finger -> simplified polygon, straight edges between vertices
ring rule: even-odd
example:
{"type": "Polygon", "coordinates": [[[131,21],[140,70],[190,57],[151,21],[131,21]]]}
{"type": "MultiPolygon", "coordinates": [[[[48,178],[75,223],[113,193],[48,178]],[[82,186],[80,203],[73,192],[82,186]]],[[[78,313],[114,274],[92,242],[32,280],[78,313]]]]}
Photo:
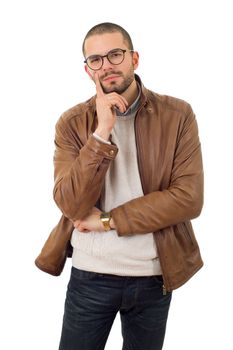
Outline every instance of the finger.
{"type": "Polygon", "coordinates": [[[124,113],[126,110],[126,108],[124,104],[119,101],[116,101],[115,105],[114,103],[115,108],[116,108],[122,113],[124,113]]]}
{"type": "Polygon", "coordinates": [[[111,106],[113,106],[120,110],[121,113],[124,113],[126,111],[127,107],[122,99],[119,98],[115,96],[112,96],[110,100],[109,98],[109,100],[111,104],[111,106]]]}
{"type": "Polygon", "coordinates": [[[97,97],[100,97],[105,95],[101,85],[100,82],[99,77],[97,72],[94,72],[94,75],[96,86],[97,97]]]}
{"type": "Polygon", "coordinates": [[[86,226],[84,223],[81,223],[78,228],[78,231],[84,233],[90,232],[90,231],[86,226]]]}
{"type": "Polygon", "coordinates": [[[90,230],[83,228],[78,230],[80,231],[78,232],[85,233],[89,233],[90,231],[90,230]]]}
{"type": "Polygon", "coordinates": [[[123,101],[126,107],[129,105],[128,102],[124,96],[120,95],[119,96],[123,101]]]}
{"type": "Polygon", "coordinates": [[[119,99],[123,102],[126,107],[129,105],[129,104],[125,97],[124,96],[119,94],[115,92],[111,93],[106,95],[112,98],[116,98],[119,99]]]}
{"type": "Polygon", "coordinates": [[[107,96],[121,101],[126,108],[127,108],[129,104],[125,97],[121,95],[120,95],[117,93],[113,93],[110,95],[111,94],[107,95],[107,96]]]}
{"type": "Polygon", "coordinates": [[[80,223],[75,226],[77,230],[78,229],[81,233],[84,228],[85,227],[81,221],[80,223]]]}
{"type": "Polygon", "coordinates": [[[73,221],[73,224],[75,228],[79,228],[78,227],[81,221],[79,220],[75,220],[77,221],[73,221]]]}

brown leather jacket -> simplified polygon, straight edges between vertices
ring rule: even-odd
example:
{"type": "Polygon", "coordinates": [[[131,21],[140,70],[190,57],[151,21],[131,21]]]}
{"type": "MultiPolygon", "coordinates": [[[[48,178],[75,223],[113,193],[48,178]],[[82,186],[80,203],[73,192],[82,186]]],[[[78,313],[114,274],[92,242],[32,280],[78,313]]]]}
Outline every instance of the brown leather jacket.
{"type": "MultiPolygon", "coordinates": [[[[141,83],[139,77],[135,75],[142,87],[141,103],[135,119],[135,129],[139,171],[144,192],[144,196],[132,200],[116,208],[112,209],[111,213],[119,236],[153,232],[157,247],[166,289],[170,291],[184,284],[203,264],[190,221],[200,214],[203,204],[203,174],[201,150],[198,134],[198,129],[195,117],[190,105],[182,100],[167,96],[163,96],[146,89],[141,83]]],[[[105,175],[110,163],[117,155],[117,145],[107,145],[96,140],[92,135],[97,123],[95,104],[95,96],[89,100],[70,109],[61,116],[56,125],[55,150],[54,160],[55,174],[54,199],[64,216],[72,220],[80,219],[85,216],[98,201],[104,183],[105,175]]],[[[124,178],[121,185],[124,186],[124,178]]]]}

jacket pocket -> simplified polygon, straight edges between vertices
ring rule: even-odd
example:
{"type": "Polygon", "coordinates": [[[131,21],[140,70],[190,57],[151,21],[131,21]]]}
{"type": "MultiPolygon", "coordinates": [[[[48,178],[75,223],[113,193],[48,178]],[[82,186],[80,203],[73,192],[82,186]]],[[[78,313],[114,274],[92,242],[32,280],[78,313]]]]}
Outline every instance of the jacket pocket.
{"type": "Polygon", "coordinates": [[[190,221],[185,221],[187,222],[183,222],[178,225],[178,228],[187,240],[193,245],[197,244],[196,243],[196,240],[194,234],[192,226],[190,221]]]}

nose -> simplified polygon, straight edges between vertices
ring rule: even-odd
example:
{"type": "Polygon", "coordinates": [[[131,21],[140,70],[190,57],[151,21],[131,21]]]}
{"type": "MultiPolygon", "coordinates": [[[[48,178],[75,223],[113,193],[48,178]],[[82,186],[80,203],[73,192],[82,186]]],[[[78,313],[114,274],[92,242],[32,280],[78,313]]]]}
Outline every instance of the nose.
{"type": "Polygon", "coordinates": [[[107,57],[103,57],[103,62],[102,69],[105,70],[112,69],[113,68],[113,64],[110,63],[107,57]]]}

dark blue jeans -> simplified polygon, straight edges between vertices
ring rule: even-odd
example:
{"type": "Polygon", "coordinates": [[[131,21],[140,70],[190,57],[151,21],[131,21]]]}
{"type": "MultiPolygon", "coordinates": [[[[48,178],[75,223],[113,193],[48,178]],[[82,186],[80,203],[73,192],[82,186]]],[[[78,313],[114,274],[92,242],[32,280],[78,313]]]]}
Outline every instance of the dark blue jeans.
{"type": "Polygon", "coordinates": [[[163,345],[167,319],[171,298],[171,293],[163,294],[163,281],[161,276],[131,277],[120,276],[89,272],[77,269],[72,266],[71,277],[68,286],[60,345],[59,350],[103,350],[112,326],[114,320],[118,311],[120,312],[123,341],[123,350],[161,350],[163,345]]]}

